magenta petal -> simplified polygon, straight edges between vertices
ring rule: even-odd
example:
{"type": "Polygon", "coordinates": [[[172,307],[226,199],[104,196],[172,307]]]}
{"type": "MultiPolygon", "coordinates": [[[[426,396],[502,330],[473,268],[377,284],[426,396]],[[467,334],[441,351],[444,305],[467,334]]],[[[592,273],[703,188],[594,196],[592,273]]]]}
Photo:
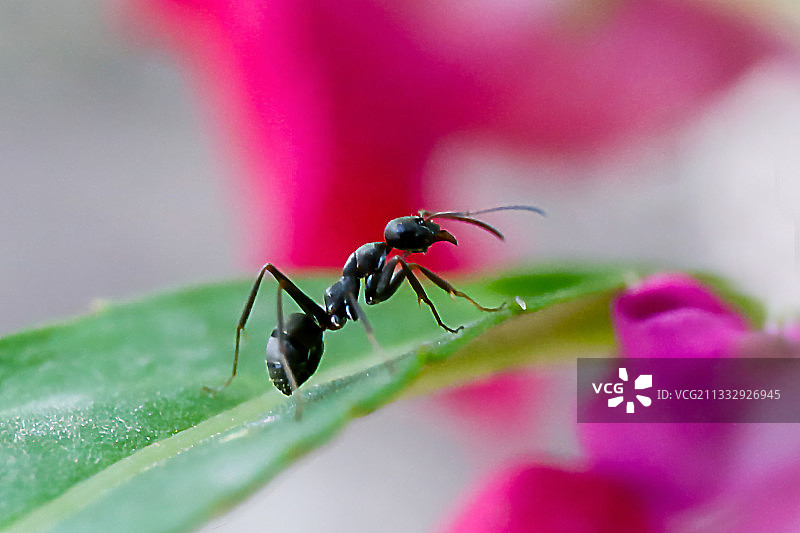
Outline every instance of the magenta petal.
{"type": "Polygon", "coordinates": [[[707,501],[718,494],[730,468],[737,460],[735,452],[730,448],[736,429],[730,424],[579,424],[578,432],[590,461],[599,472],[628,484],[639,492],[656,515],[664,517],[707,501]]]}
{"type": "Polygon", "coordinates": [[[379,238],[386,220],[420,208],[467,209],[489,206],[422,205],[426,163],[433,149],[452,137],[471,136],[530,152],[548,150],[563,158],[644,136],[688,117],[776,48],[767,37],[743,22],[701,4],[659,0],[575,4],[541,3],[533,6],[512,2],[397,2],[374,0],[305,1],[272,0],[128,0],[146,22],[168,36],[194,73],[197,88],[218,126],[212,129],[221,143],[228,146],[246,183],[241,199],[248,209],[247,242],[260,264],[268,251],[271,261],[307,265],[340,266],[355,246],[379,238]]]}
{"type": "Polygon", "coordinates": [[[449,533],[526,533],[530,532],[551,533],[646,533],[652,530],[636,496],[620,484],[593,473],[567,471],[539,465],[518,465],[496,473],[489,481],[479,486],[444,532],[449,533]]]}
{"type": "Polygon", "coordinates": [[[732,343],[748,330],[746,321],[700,283],[684,275],[666,273],[648,278],[638,286],[627,291],[614,302],[612,312],[612,317],[616,334],[623,354],[633,357],[721,357],[732,347],[732,343]]]}
{"type": "Polygon", "coordinates": [[[782,329],[779,333],[779,335],[788,341],[795,343],[800,343],[800,323],[794,323],[782,329]]]}
{"type": "Polygon", "coordinates": [[[546,390],[547,377],[533,371],[520,370],[513,373],[500,374],[442,391],[435,396],[432,409],[443,412],[447,423],[453,423],[463,426],[467,433],[473,433],[477,436],[490,435],[494,438],[506,440],[518,437],[528,439],[527,429],[533,429],[537,411],[542,408],[542,390],[546,390]]]}
{"type": "Polygon", "coordinates": [[[758,531],[767,531],[771,533],[796,533],[800,528],[800,469],[794,460],[783,463],[783,468],[772,472],[772,476],[765,480],[761,479],[754,482],[745,477],[736,479],[727,484],[722,497],[705,508],[680,519],[676,525],[676,530],[699,531],[706,533],[748,533],[758,531]],[[709,521],[708,516],[716,517],[714,521],[709,521]],[[697,523],[701,525],[698,530],[697,523]]]}
{"type": "MultiPolygon", "coordinates": [[[[716,495],[737,459],[731,446],[736,437],[737,427],[731,424],[579,424],[579,432],[591,460],[600,471],[634,485],[654,509],[668,513],[706,501],[716,495]]],[[[653,276],[621,295],[613,304],[612,316],[615,329],[623,354],[630,357],[719,357],[733,355],[734,347],[747,333],[746,321],[702,284],[682,274],[667,273],[653,276]]],[[[691,376],[695,380],[702,380],[703,376],[691,376]]]]}

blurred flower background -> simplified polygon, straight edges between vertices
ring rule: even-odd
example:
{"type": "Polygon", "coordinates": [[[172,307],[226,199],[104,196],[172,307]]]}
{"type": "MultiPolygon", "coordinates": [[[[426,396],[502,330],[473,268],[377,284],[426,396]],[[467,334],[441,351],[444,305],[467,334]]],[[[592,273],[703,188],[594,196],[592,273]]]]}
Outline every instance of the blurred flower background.
{"type": "MultiPolygon", "coordinates": [[[[268,259],[288,269],[340,266],[357,244],[380,239],[385,220],[420,209],[466,209],[525,202],[547,209],[548,219],[531,221],[516,213],[493,218],[508,236],[508,245],[497,244],[475,229],[457,227],[460,246],[454,253],[432,253],[429,264],[473,270],[516,262],[566,257],[587,260],[641,259],[678,268],[706,268],[726,276],[767,303],[772,326],[794,318],[800,298],[798,217],[800,213],[800,73],[797,60],[799,10],[790,2],[707,2],[611,0],[403,3],[356,0],[342,2],[139,0],[108,2],[73,0],[47,6],[15,0],[0,5],[0,156],[5,173],[0,205],[4,305],[0,313],[0,333],[88,310],[94,299],[122,299],[168,286],[248,274],[268,259]]],[[[543,400],[523,415],[535,420],[528,435],[453,431],[430,401],[405,401],[353,424],[336,442],[306,459],[243,506],[208,527],[218,531],[270,527],[320,531],[425,531],[441,524],[464,488],[520,452],[556,462],[581,456],[574,425],[572,369],[553,369],[535,376],[543,400]]],[[[504,384],[511,404],[522,377],[511,375],[504,384]]]]}

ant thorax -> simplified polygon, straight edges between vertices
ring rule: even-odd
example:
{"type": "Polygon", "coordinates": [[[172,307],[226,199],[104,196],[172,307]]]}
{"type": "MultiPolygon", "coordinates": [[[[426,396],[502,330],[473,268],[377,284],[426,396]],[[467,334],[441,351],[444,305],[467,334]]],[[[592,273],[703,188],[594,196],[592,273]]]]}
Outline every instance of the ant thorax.
{"type": "Polygon", "coordinates": [[[380,242],[373,242],[362,245],[349,256],[343,268],[342,275],[359,279],[363,278],[375,272],[380,271],[383,267],[390,248],[386,243],[380,242]]]}

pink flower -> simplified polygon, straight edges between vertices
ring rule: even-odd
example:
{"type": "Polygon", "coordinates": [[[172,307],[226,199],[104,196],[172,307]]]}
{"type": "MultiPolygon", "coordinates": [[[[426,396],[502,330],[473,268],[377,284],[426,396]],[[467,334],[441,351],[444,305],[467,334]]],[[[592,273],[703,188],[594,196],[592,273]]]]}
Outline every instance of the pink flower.
{"type": "Polygon", "coordinates": [[[519,464],[496,473],[468,498],[463,510],[448,527],[441,531],[445,533],[519,533],[526,532],[557,533],[644,533],[654,531],[636,493],[618,482],[595,473],[569,471],[532,464],[519,464]]]}
{"type": "Polygon", "coordinates": [[[559,157],[571,157],[632,140],[679,122],[776,48],[767,38],[742,22],[700,4],[661,0],[650,1],[541,3],[521,8],[519,3],[397,2],[374,0],[313,1],[128,0],[141,20],[167,38],[192,70],[198,90],[211,112],[218,140],[229,148],[245,181],[242,193],[248,249],[259,264],[268,255],[274,263],[313,266],[340,266],[356,245],[379,239],[386,220],[424,208],[478,209],[487,206],[426,205],[425,165],[433,150],[453,136],[487,139],[525,152],[548,151],[559,157]]]}
{"type": "Polygon", "coordinates": [[[443,411],[445,422],[461,427],[471,437],[477,424],[483,432],[491,434],[493,439],[499,436],[505,440],[512,440],[519,436],[520,429],[530,422],[543,405],[530,395],[531,390],[543,391],[547,384],[547,379],[538,373],[519,370],[476,381],[448,390],[436,395],[431,403],[431,408],[443,411]]]}
{"type": "Polygon", "coordinates": [[[745,320],[726,303],[721,300],[700,283],[683,274],[666,273],[651,277],[637,287],[630,288],[614,302],[612,311],[615,333],[623,355],[645,358],[662,357],[719,357],[729,352],[735,342],[748,328],[745,320]]]}
{"type": "MultiPolygon", "coordinates": [[[[636,424],[581,424],[578,428],[596,469],[614,477],[621,478],[641,490],[652,505],[671,511],[696,504],[717,492],[726,467],[735,461],[728,443],[735,428],[721,424],[636,424]]],[[[718,357],[729,354],[735,342],[747,332],[746,322],[726,304],[699,283],[682,274],[663,274],[649,278],[621,295],[613,304],[612,319],[622,354],[631,357],[718,357]]]]}
{"type": "MultiPolygon", "coordinates": [[[[578,431],[584,442],[592,471],[611,477],[636,490],[662,524],[681,523],[692,519],[693,514],[713,515],[716,510],[729,507],[731,501],[741,500],[735,510],[736,514],[716,523],[717,532],[763,515],[759,509],[748,505],[743,495],[774,478],[787,482],[783,474],[800,451],[800,433],[794,427],[766,424],[579,424],[578,431]]],[[[753,337],[743,318],[717,296],[697,282],[683,275],[668,274],[652,277],[619,297],[613,307],[613,321],[623,355],[631,357],[669,357],[796,356],[799,350],[744,350],[747,340],[753,337]]],[[[796,479],[783,488],[794,494],[800,493],[800,478],[796,479]]],[[[712,376],[694,376],[695,380],[713,383],[712,376]]],[[[796,513],[788,512],[794,520],[798,518],[796,513]]]]}
{"type": "MultiPolygon", "coordinates": [[[[795,424],[578,424],[577,431],[585,447],[585,462],[579,471],[544,467],[530,462],[502,472],[479,488],[455,518],[447,533],[464,533],[474,531],[625,531],[627,526],[639,531],[701,531],[713,533],[741,533],[753,531],[793,532],[800,526],[800,431],[795,424]]],[[[744,319],[729,305],[701,284],[683,274],[661,274],[647,279],[619,296],[612,306],[613,323],[624,357],[800,357],[795,326],[777,334],[751,333],[744,319]]],[[[770,376],[777,386],[784,379],[793,383],[797,376],[770,376]]]]}

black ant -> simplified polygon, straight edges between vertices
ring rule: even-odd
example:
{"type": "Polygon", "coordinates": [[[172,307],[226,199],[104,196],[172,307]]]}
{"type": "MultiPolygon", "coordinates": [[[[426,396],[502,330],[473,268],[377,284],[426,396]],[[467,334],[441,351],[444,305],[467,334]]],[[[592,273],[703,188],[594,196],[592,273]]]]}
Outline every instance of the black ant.
{"type": "Polygon", "coordinates": [[[262,267],[250,292],[237,326],[232,374],[219,389],[205,389],[211,391],[225,389],[236,375],[239,355],[240,338],[250,314],[264,274],[268,272],[278,281],[277,318],[278,324],[269,337],[266,349],[266,360],[270,377],[277,389],[288,396],[313,375],[317,368],[323,353],[323,331],[341,329],[349,319],[355,321],[360,319],[372,344],[379,349],[371,327],[357,300],[362,278],[364,282],[364,298],[369,306],[388,300],[404,281],[408,281],[420,302],[424,302],[430,309],[439,326],[451,333],[457,333],[463,326],[453,329],[444,324],[413,270],[417,270],[437,286],[452,296],[466,299],[482,311],[495,312],[503,307],[485,308],[426,267],[405,261],[408,254],[424,253],[436,242],[444,241],[457,245],[456,237],[431,220],[436,219],[450,219],[475,225],[504,240],[502,233],[487,223],[474,218],[474,215],[506,210],[523,210],[545,215],[541,209],[529,206],[512,205],[471,212],[436,212],[420,211],[418,216],[407,216],[390,220],[384,231],[385,242],[373,242],[362,245],[351,254],[344,265],[341,278],[325,291],[325,308],[321,307],[269,262],[262,267]],[[299,306],[303,313],[293,313],[284,321],[282,307],[282,290],[286,292],[299,306]],[[400,255],[388,256],[393,249],[401,251],[400,255]]]}

